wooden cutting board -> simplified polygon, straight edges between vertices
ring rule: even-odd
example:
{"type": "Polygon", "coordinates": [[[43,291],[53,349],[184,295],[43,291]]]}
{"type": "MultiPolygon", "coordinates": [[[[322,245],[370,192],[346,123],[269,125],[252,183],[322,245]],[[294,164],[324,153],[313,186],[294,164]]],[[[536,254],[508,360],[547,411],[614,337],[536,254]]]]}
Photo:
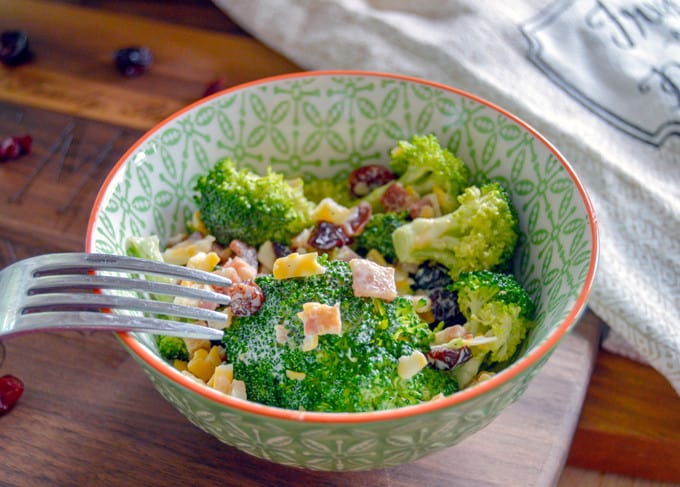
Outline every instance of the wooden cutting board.
{"type": "MultiPolygon", "coordinates": [[[[344,475],[303,472],[269,464],[233,450],[192,426],[159,396],[137,366],[111,335],[51,334],[18,338],[6,343],[6,358],[0,372],[16,374],[26,382],[26,393],[15,410],[0,419],[0,483],[11,485],[83,484],[169,485],[173,484],[282,485],[354,485],[362,481],[374,485],[555,485],[568,455],[597,352],[601,322],[587,313],[581,323],[565,338],[524,396],[486,429],[454,447],[418,462],[383,471],[344,475]]],[[[31,64],[13,69],[0,68],[0,135],[31,133],[35,147],[29,156],[0,166],[0,267],[32,254],[83,248],[89,209],[106,172],[141,133],[180,107],[199,98],[208,83],[220,77],[226,86],[300,69],[244,33],[207,1],[72,1],[0,0],[0,30],[21,29],[29,33],[36,59],[31,64]],[[151,71],[136,79],[123,79],[113,68],[111,54],[116,48],[144,44],[156,54],[151,71]],[[68,128],[74,137],[66,152],[46,157],[68,128]],[[81,7],[82,2],[97,8],[81,7]]],[[[579,449],[570,456],[580,466],[590,457],[588,442],[603,438],[601,419],[578,431],[579,449]]],[[[625,432],[607,433],[607,439],[627,440],[625,432]]],[[[602,458],[590,468],[617,465],[602,458]]],[[[599,407],[613,407],[605,399],[599,407]]]]}

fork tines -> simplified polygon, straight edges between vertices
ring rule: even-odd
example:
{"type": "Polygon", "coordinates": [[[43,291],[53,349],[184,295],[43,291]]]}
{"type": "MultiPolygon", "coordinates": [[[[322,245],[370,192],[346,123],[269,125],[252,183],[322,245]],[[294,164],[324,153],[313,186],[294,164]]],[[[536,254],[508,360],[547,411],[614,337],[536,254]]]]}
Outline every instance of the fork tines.
{"type": "Polygon", "coordinates": [[[231,285],[231,281],[227,278],[220,275],[186,267],[133,257],[108,254],[84,253],[63,253],[61,254],[49,254],[34,258],[33,276],[38,276],[52,274],[65,274],[78,271],[103,270],[131,272],[169,277],[218,286],[227,287],[231,285]]]}
{"type": "Polygon", "coordinates": [[[140,311],[144,313],[159,314],[174,317],[181,317],[207,321],[226,322],[228,318],[226,314],[213,310],[192,306],[187,306],[168,302],[117,295],[86,293],[45,293],[28,296],[23,303],[23,313],[30,314],[44,311],[67,310],[99,310],[107,308],[140,311]]]}
{"type": "Polygon", "coordinates": [[[4,291],[0,294],[0,337],[49,330],[106,330],[135,331],[202,339],[219,340],[223,335],[223,329],[228,325],[229,315],[216,310],[217,306],[230,304],[230,296],[217,292],[232,285],[230,280],[217,274],[140,258],[103,254],[75,253],[41,255],[19,261],[0,271],[0,283],[4,291]],[[181,322],[178,318],[190,318],[195,323],[181,322]],[[118,312],[107,313],[110,309],[118,312]]]}
{"type": "Polygon", "coordinates": [[[106,308],[140,311],[144,313],[209,321],[226,322],[227,314],[197,306],[202,300],[227,306],[230,302],[229,296],[204,288],[179,285],[173,282],[162,282],[159,277],[146,279],[133,276],[107,275],[85,272],[100,271],[121,272],[156,276],[224,287],[230,286],[232,281],[222,276],[189,268],[132,257],[105,254],[65,253],[37,257],[22,305],[22,313],[29,314],[59,310],[97,311],[106,308]],[[149,294],[153,299],[90,292],[103,289],[142,292],[149,294]],[[196,301],[196,306],[173,303],[173,297],[181,297],[196,301]]]}

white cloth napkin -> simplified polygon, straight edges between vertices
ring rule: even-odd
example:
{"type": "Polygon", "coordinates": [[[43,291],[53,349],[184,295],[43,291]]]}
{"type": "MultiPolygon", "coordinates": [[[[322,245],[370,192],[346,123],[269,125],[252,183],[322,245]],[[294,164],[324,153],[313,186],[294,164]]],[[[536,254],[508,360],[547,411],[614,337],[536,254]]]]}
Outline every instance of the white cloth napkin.
{"type": "Polygon", "coordinates": [[[214,0],[226,13],[257,38],[306,69],[361,69],[407,74],[451,85],[481,96],[513,112],[548,137],[570,161],[592,197],[601,233],[601,255],[597,279],[589,305],[613,330],[612,348],[618,349],[620,341],[662,373],[680,394],[680,39],[680,6],[675,1],[633,2],[629,0],[519,0],[515,1],[439,0],[214,0]]]}

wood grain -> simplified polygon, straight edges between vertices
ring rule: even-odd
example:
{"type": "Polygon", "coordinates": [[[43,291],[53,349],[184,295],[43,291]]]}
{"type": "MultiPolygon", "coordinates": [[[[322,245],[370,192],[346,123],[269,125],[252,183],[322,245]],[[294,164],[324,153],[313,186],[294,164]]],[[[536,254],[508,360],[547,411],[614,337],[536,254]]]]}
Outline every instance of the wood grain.
{"type": "Polygon", "coordinates": [[[268,76],[300,70],[297,66],[253,39],[237,35],[227,35],[124,14],[78,7],[65,3],[28,0],[0,0],[0,30],[21,29],[28,33],[35,56],[34,62],[16,69],[3,69],[0,79],[0,99],[111,123],[145,131],[179,108],[200,98],[209,82],[221,77],[226,87],[268,76]],[[143,76],[131,79],[124,78],[115,70],[112,55],[117,48],[141,45],[149,47],[154,55],[154,66],[143,76]]]}
{"type": "Polygon", "coordinates": [[[225,445],[193,426],[157,393],[136,363],[111,334],[54,333],[19,337],[6,343],[6,359],[1,371],[17,375],[25,381],[26,391],[17,406],[7,416],[0,416],[0,460],[3,466],[0,485],[237,485],[241,486],[272,485],[291,486],[302,485],[350,486],[359,485],[409,487],[416,485],[547,486],[556,484],[569,444],[568,439],[573,431],[589,374],[579,363],[594,355],[599,323],[589,315],[562,343],[519,401],[511,406],[488,427],[457,445],[411,464],[372,472],[339,474],[309,472],[275,465],[254,458],[225,445]]]}
{"type": "Polygon", "coordinates": [[[102,11],[127,14],[133,12],[135,16],[155,20],[159,20],[177,25],[197,27],[203,30],[211,30],[232,35],[248,35],[241,27],[217,9],[211,0],[164,0],[160,1],[148,0],[53,0],[62,3],[94,8],[102,11]]]}
{"type": "MultiPolygon", "coordinates": [[[[0,101],[6,101],[0,121],[0,133],[8,135],[30,132],[34,139],[33,156],[5,165],[8,169],[0,180],[0,213],[0,231],[16,241],[57,251],[83,249],[89,208],[108,169],[139,135],[179,108],[200,98],[208,82],[220,77],[229,86],[272,75],[299,70],[296,66],[256,41],[238,34],[229,35],[103,10],[79,7],[70,3],[52,2],[0,0],[0,30],[21,29],[28,33],[35,58],[30,64],[12,69],[0,67],[0,101]],[[78,163],[80,170],[59,172],[54,157],[38,175],[33,173],[65,125],[73,121],[77,124],[78,134],[88,146],[84,152],[69,151],[68,158],[82,160],[90,155],[90,162],[116,129],[125,128],[110,155],[95,168],[78,163]],[[141,78],[125,79],[115,71],[111,56],[114,50],[131,44],[150,46],[156,57],[153,68],[141,78]],[[22,199],[30,200],[30,206],[11,199],[25,184],[22,199]]],[[[225,18],[210,2],[197,2],[196,17],[184,13],[194,10],[190,2],[173,1],[182,8],[172,15],[183,17],[183,23],[203,21],[207,16],[225,18]]],[[[147,2],[122,2],[104,2],[106,7],[120,11],[141,4],[148,17],[154,8],[147,2]]],[[[172,10],[165,5],[163,18],[170,20],[172,10]]],[[[223,22],[232,33],[237,30],[231,22],[223,22]]],[[[97,2],[79,2],[92,6],[97,2]]]]}
{"type": "MultiPolygon", "coordinates": [[[[588,312],[577,331],[566,338],[524,396],[488,428],[459,445],[414,464],[379,472],[351,475],[321,475],[274,466],[234,451],[192,426],[158,396],[139,369],[110,335],[54,334],[20,338],[7,344],[8,357],[0,372],[21,375],[28,389],[17,409],[0,419],[0,485],[131,485],[216,484],[239,485],[283,484],[352,485],[363,482],[381,485],[469,485],[554,485],[562,469],[593,364],[600,322],[588,312]]],[[[0,266],[43,251],[82,250],[89,209],[106,172],[136,137],[172,111],[199,98],[208,82],[220,76],[231,85],[300,68],[251,38],[207,0],[0,0],[0,30],[21,28],[29,33],[36,58],[32,64],[14,69],[0,68],[0,136],[29,132],[35,138],[32,155],[0,166],[0,266]],[[157,56],[152,70],[138,79],[124,79],[114,71],[111,59],[113,49],[133,44],[148,44],[157,56]],[[42,159],[67,124],[73,124],[74,140],[62,164],[53,157],[36,173],[42,159]],[[115,135],[115,140],[105,158],[94,163],[115,135]],[[23,187],[21,199],[8,201],[23,187]]],[[[622,358],[600,352],[568,459],[572,466],[678,482],[677,461],[680,448],[680,408],[677,395],[657,372],[622,358]]],[[[624,479],[567,468],[559,485],[615,485],[624,479]]]]}
{"type": "Polygon", "coordinates": [[[645,480],[638,477],[633,477],[584,469],[572,466],[566,468],[561,477],[557,487],[657,487],[677,487],[680,483],[645,480]]]}
{"type": "Polygon", "coordinates": [[[651,368],[604,351],[599,354],[569,458],[571,464],[590,469],[595,469],[656,480],[680,483],[680,398],[665,378],[651,368]]]}
{"type": "Polygon", "coordinates": [[[30,156],[1,164],[0,176],[0,234],[15,242],[52,251],[84,250],[84,239],[89,213],[99,186],[115,162],[141,133],[100,122],[44,110],[5,104],[0,106],[0,134],[19,134],[30,133],[33,138],[33,149],[30,156]],[[68,124],[73,124],[73,141],[62,160],[57,153],[45,159],[68,124]],[[107,155],[103,151],[112,140],[112,147],[107,155]]]}
{"type": "MultiPolygon", "coordinates": [[[[27,392],[13,413],[0,419],[0,456],[6,466],[2,477],[9,485],[86,484],[96,483],[158,485],[181,483],[218,483],[228,471],[231,485],[302,484],[353,485],[361,481],[379,485],[441,484],[455,477],[467,483],[505,486],[508,477],[522,485],[551,485],[556,482],[565,461],[594,358],[599,323],[589,316],[590,322],[565,340],[526,395],[489,427],[461,445],[413,464],[380,472],[345,475],[316,474],[270,465],[227,447],[193,427],[160,398],[131,358],[109,336],[47,335],[9,341],[3,373],[14,373],[27,382],[27,392]]],[[[36,61],[19,69],[3,71],[0,85],[10,83],[13,89],[3,91],[4,103],[0,104],[0,123],[4,130],[31,132],[36,142],[33,154],[1,167],[0,187],[10,199],[17,189],[30,182],[18,201],[0,201],[0,234],[14,251],[5,253],[9,260],[19,249],[27,253],[82,249],[89,207],[107,170],[140,132],[138,127],[150,126],[164,116],[160,110],[133,110],[137,99],[189,103],[214,71],[206,66],[225,56],[230,60],[223,75],[240,82],[295,68],[251,39],[167,24],[65,4],[29,1],[16,4],[0,0],[0,6],[15,16],[0,19],[4,26],[17,25],[39,33],[35,43],[36,61]],[[128,28],[140,43],[161,47],[152,70],[140,79],[123,79],[114,72],[106,56],[128,28]],[[76,143],[63,162],[51,158],[38,173],[34,172],[63,129],[72,123],[76,143]],[[107,158],[94,167],[93,158],[120,127],[123,131],[107,158]],[[74,29],[91,23],[103,25],[100,29],[84,28],[88,36],[97,36],[92,45],[84,46],[74,29]],[[197,42],[199,55],[187,53],[172,57],[183,44],[197,42]],[[89,101],[84,106],[76,94],[81,91],[89,101]],[[114,98],[117,106],[111,109],[108,98],[114,98]],[[40,76],[43,82],[29,83],[40,76]]]]}

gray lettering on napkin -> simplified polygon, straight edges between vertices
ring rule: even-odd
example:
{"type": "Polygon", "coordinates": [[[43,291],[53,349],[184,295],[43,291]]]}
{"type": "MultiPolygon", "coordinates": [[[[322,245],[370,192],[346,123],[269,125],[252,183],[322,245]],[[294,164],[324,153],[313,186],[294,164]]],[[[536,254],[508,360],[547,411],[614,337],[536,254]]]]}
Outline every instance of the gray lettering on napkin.
{"type": "Polygon", "coordinates": [[[591,110],[618,128],[643,141],[658,147],[671,135],[680,136],[680,2],[676,0],[647,0],[643,1],[619,0],[559,0],[521,27],[522,32],[529,41],[529,58],[556,83],[591,110]]]}

